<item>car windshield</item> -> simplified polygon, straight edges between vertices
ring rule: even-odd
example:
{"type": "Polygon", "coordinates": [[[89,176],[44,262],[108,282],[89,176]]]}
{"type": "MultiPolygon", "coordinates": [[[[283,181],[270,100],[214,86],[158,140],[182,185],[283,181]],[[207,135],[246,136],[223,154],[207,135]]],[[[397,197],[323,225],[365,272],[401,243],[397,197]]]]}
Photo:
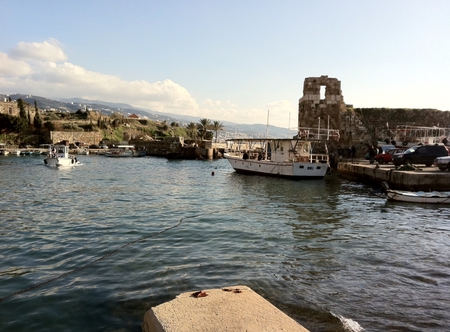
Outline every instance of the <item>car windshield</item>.
{"type": "Polygon", "coordinates": [[[412,153],[416,151],[414,147],[412,147],[408,149],[403,153],[407,154],[412,153]]]}

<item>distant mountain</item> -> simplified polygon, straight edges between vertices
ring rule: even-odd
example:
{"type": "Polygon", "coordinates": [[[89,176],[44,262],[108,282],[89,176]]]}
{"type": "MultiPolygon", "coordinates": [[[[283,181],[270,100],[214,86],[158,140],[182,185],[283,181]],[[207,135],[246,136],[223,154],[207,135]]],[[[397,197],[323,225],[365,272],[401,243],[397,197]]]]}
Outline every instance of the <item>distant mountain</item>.
{"type": "MultiPolygon", "coordinates": [[[[20,98],[26,102],[34,106],[34,102],[36,101],[39,109],[45,110],[49,110],[53,109],[65,112],[75,112],[79,110],[90,109],[97,110],[107,115],[117,112],[127,116],[134,113],[155,121],[167,121],[169,124],[173,122],[178,122],[180,126],[184,126],[191,122],[198,123],[200,119],[192,116],[158,112],[134,107],[128,104],[78,98],[73,98],[51,99],[39,96],[20,94],[14,94],[10,95],[0,94],[1,99],[10,97],[13,101],[20,98]]],[[[270,125],[268,126],[261,124],[240,124],[232,122],[213,119],[215,121],[221,121],[224,126],[225,136],[229,138],[243,136],[262,137],[268,132],[269,136],[276,137],[287,137],[287,129],[270,125]]]]}

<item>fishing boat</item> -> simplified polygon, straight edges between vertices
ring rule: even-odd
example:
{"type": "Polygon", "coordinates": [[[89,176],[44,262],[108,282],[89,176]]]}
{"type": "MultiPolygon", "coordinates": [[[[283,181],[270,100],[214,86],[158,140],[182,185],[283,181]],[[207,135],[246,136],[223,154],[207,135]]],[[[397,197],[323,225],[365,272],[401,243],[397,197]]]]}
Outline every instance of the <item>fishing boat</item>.
{"type": "Polygon", "coordinates": [[[83,149],[78,149],[77,152],[78,155],[89,155],[89,153],[90,153],[88,148],[81,148],[83,149]]]}
{"type": "Polygon", "coordinates": [[[417,126],[401,125],[397,125],[395,132],[389,131],[389,132],[394,135],[390,138],[386,138],[385,141],[387,144],[391,143],[399,147],[410,147],[418,145],[422,145],[442,143],[446,145],[450,144],[448,140],[450,134],[448,128],[444,128],[433,126],[434,127],[417,126]]]}
{"type": "Polygon", "coordinates": [[[226,140],[228,152],[224,155],[235,171],[239,173],[281,177],[293,179],[322,179],[330,170],[328,149],[326,142],[332,140],[339,140],[339,131],[335,130],[315,128],[298,128],[297,134],[291,138],[237,138],[226,140]]]}
{"type": "Polygon", "coordinates": [[[419,191],[415,192],[411,191],[406,191],[392,190],[386,182],[383,182],[382,185],[386,193],[387,200],[391,201],[402,202],[416,203],[443,204],[450,204],[450,193],[446,192],[427,192],[419,191]]]}
{"type": "Polygon", "coordinates": [[[65,145],[55,145],[50,147],[47,156],[44,160],[44,164],[51,167],[69,167],[82,165],[77,159],[77,158],[69,154],[69,147],[65,145]]]}
{"type": "Polygon", "coordinates": [[[106,157],[111,157],[120,158],[127,157],[131,157],[135,156],[135,147],[132,145],[118,145],[117,148],[109,149],[105,154],[106,157]]]}
{"type": "Polygon", "coordinates": [[[0,155],[6,156],[10,154],[10,153],[7,149],[3,148],[1,148],[0,151],[0,155]]]}
{"type": "Polygon", "coordinates": [[[35,154],[34,151],[30,150],[22,150],[21,152],[20,150],[20,155],[23,156],[30,156],[35,154]]]}

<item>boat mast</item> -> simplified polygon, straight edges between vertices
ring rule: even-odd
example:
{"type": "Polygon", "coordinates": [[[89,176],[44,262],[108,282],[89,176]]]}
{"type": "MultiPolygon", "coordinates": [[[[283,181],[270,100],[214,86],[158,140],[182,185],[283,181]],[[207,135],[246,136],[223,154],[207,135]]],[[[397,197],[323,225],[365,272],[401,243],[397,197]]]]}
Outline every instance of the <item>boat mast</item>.
{"type": "Polygon", "coordinates": [[[329,114],[328,117],[328,121],[327,136],[327,140],[329,140],[329,127],[330,129],[329,124],[329,114]]]}
{"type": "Polygon", "coordinates": [[[318,137],[316,138],[320,139],[320,116],[318,119],[318,137]]]}
{"type": "Polygon", "coordinates": [[[269,111],[268,109],[267,116],[267,120],[266,133],[266,137],[268,137],[268,133],[269,119],[269,111]]]}
{"type": "Polygon", "coordinates": [[[289,112],[289,116],[288,127],[287,134],[287,138],[289,138],[290,126],[290,122],[291,112],[289,112]]]}

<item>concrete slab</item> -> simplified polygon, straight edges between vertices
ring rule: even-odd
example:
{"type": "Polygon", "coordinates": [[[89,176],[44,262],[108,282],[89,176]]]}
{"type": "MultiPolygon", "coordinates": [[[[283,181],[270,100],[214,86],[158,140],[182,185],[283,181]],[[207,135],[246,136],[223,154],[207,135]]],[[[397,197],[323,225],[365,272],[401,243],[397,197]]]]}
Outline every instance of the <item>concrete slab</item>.
{"type": "Polygon", "coordinates": [[[175,299],[152,308],[146,312],[142,326],[143,332],[210,332],[233,331],[245,331],[250,332],[273,331],[308,332],[306,329],[262,297],[246,286],[231,286],[220,289],[211,289],[198,292],[191,292],[178,295],[175,299]]]}

